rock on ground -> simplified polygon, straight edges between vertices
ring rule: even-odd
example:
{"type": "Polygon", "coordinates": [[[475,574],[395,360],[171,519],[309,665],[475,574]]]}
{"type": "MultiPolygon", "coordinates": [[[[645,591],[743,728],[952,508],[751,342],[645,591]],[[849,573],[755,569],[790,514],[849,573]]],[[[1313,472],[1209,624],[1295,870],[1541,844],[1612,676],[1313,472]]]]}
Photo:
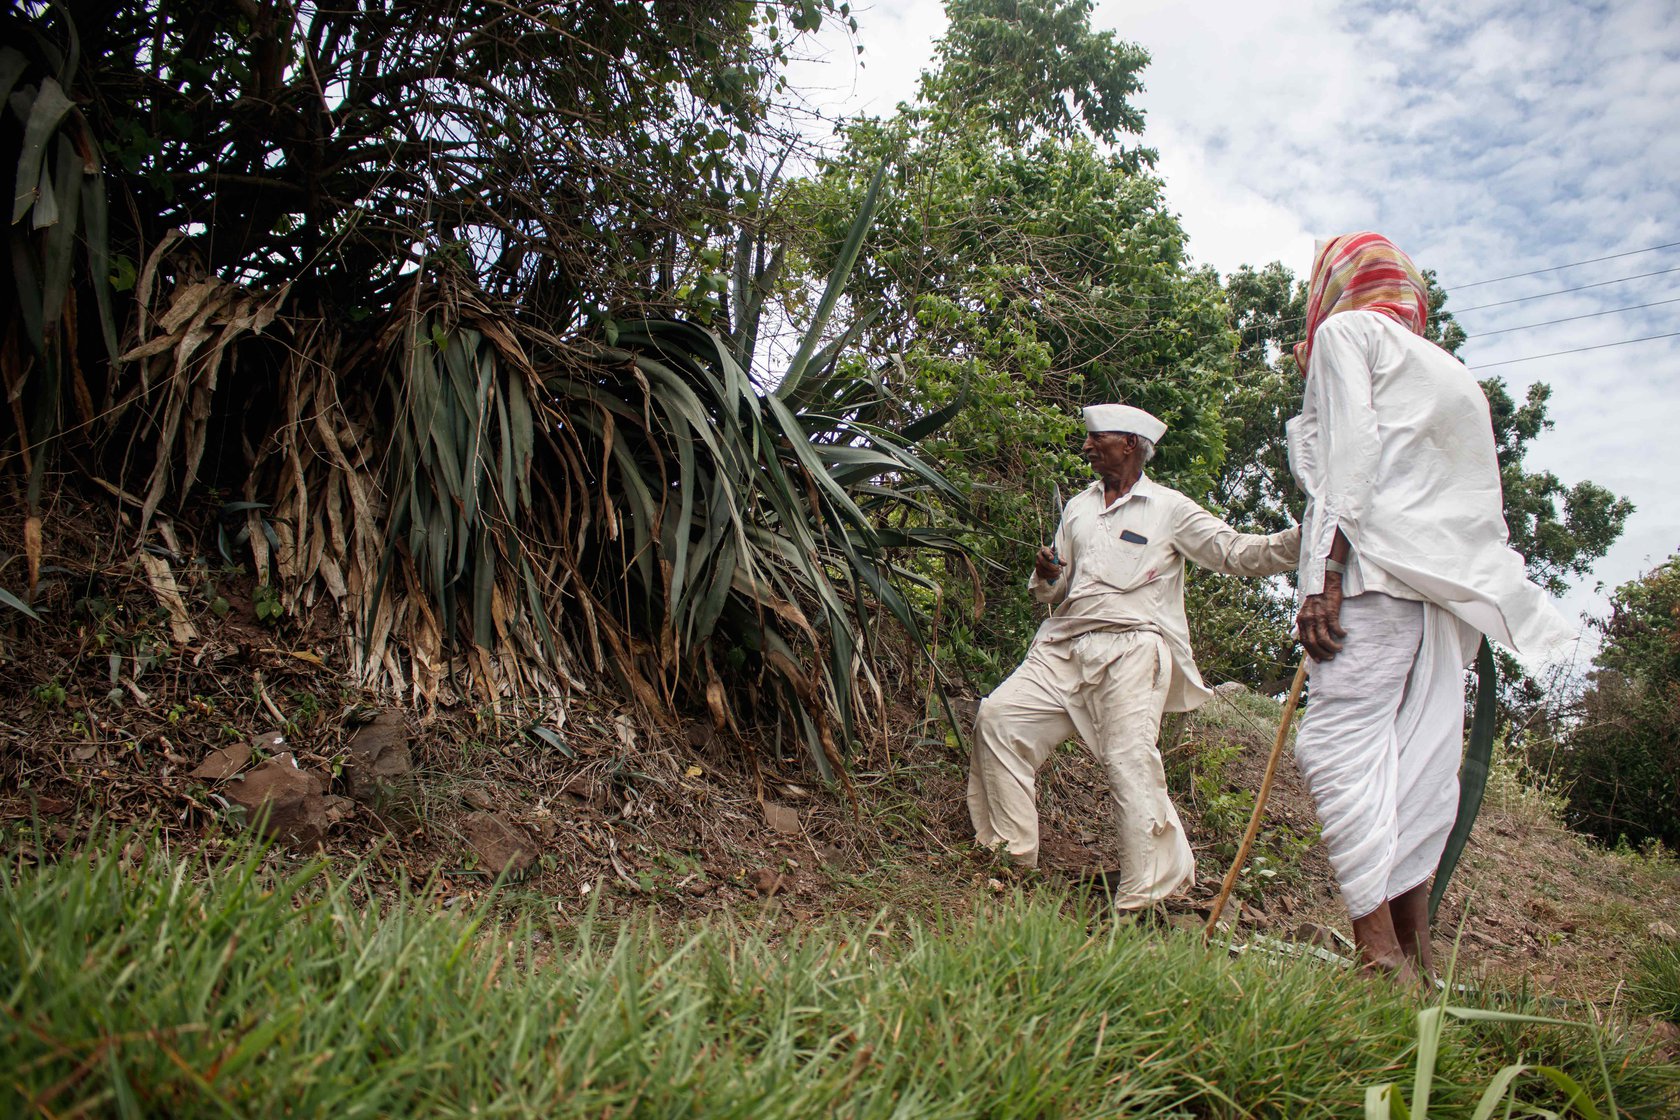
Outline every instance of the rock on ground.
{"type": "Polygon", "coordinates": [[[299,768],[291,753],[283,753],[270,758],[240,778],[227,782],[222,788],[227,798],[244,809],[248,821],[258,824],[267,835],[296,847],[313,848],[324,839],[331,820],[325,795],[325,781],[319,774],[299,768]]]}

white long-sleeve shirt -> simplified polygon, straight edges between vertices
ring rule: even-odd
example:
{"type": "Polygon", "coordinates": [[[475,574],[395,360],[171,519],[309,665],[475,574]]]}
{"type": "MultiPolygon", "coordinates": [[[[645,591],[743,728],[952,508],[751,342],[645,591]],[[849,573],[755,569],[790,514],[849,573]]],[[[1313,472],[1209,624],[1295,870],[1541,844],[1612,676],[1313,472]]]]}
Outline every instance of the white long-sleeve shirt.
{"type": "Polygon", "coordinates": [[[1287,423],[1291,470],[1307,498],[1300,558],[1300,594],[1321,593],[1332,540],[1339,527],[1352,547],[1344,582],[1346,597],[1370,591],[1437,603],[1491,638],[1534,656],[1575,635],[1541,588],[1528,580],[1522,556],[1510,548],[1489,408],[1480,386],[1459,360],[1382,314],[1351,310],[1326,318],[1314,337],[1301,414],[1287,423]]]}
{"type": "Polygon", "coordinates": [[[1040,625],[1034,643],[1064,643],[1090,631],[1147,629],[1163,635],[1172,659],[1165,711],[1187,711],[1211,697],[1195,666],[1184,607],[1184,559],[1216,571],[1237,576],[1267,576],[1286,571],[1298,562],[1299,528],[1268,535],[1240,533],[1182,494],[1141,476],[1132,489],[1112,503],[1106,503],[1100,478],[1068,501],[1056,533],[1056,546],[1065,566],[1054,584],[1043,582],[1035,572],[1027,585],[1036,600],[1052,605],[1052,614],[1040,625]]]}

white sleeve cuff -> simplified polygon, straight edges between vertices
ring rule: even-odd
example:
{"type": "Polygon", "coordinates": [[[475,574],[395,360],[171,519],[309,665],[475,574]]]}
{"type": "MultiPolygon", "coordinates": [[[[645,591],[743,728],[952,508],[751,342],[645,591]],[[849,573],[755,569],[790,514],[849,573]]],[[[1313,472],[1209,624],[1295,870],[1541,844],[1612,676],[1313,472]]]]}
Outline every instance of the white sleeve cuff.
{"type": "Polygon", "coordinates": [[[1329,556],[1336,533],[1341,524],[1340,519],[1327,509],[1324,516],[1314,525],[1310,540],[1304,533],[1301,543],[1301,560],[1299,568],[1299,590],[1304,597],[1323,593],[1326,575],[1325,563],[1329,556]]]}

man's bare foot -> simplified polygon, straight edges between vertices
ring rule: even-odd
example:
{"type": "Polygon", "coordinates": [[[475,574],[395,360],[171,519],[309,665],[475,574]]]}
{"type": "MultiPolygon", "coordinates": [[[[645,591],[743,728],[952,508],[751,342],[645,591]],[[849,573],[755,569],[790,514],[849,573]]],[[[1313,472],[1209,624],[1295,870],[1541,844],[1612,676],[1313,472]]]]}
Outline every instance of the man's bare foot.
{"type": "Polygon", "coordinates": [[[1411,959],[1403,954],[1397,953],[1377,959],[1364,953],[1359,972],[1368,977],[1386,979],[1402,990],[1418,990],[1433,991],[1432,986],[1427,984],[1411,959]]]}
{"type": "Polygon", "coordinates": [[[1355,942],[1359,953],[1361,971],[1364,975],[1385,977],[1403,989],[1434,991],[1433,985],[1424,979],[1432,971],[1427,960],[1420,962],[1408,948],[1416,948],[1416,938],[1411,946],[1405,946],[1397,935],[1395,916],[1388,901],[1374,911],[1352,922],[1355,942]]]}

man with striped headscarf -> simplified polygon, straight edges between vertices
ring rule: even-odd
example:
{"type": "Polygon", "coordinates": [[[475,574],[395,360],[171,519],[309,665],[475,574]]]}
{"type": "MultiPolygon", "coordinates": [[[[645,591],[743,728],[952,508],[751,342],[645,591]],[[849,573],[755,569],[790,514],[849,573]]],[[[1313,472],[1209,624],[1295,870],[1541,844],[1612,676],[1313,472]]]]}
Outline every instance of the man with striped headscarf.
{"type": "Polygon", "coordinates": [[[1290,468],[1307,498],[1299,564],[1299,633],[1310,659],[1310,701],[1294,751],[1317,804],[1325,840],[1365,967],[1405,976],[1433,973],[1428,914],[1428,888],[1455,817],[1463,726],[1463,672],[1484,634],[1523,653],[1542,653],[1573,634],[1541,589],[1526,578],[1523,558],[1509,547],[1498,464],[1487,398],[1465,366],[1424,337],[1428,311],[1426,283],[1411,260],[1382,235],[1366,232],[1337,237],[1317,248],[1309,287],[1306,338],[1294,351],[1305,382],[1302,414],[1288,422],[1290,468]]]}

